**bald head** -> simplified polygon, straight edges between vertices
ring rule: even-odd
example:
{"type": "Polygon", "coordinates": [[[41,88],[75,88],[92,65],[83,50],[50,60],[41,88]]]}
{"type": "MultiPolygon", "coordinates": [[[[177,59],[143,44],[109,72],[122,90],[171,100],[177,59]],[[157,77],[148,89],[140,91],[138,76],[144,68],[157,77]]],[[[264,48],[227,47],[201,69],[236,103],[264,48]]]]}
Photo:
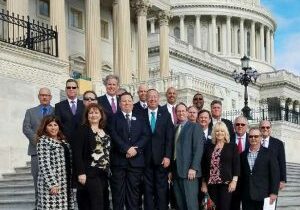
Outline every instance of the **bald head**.
{"type": "Polygon", "coordinates": [[[45,106],[49,105],[52,98],[51,92],[50,89],[49,89],[45,87],[44,87],[40,89],[39,92],[38,97],[41,105],[45,106]]]}
{"type": "Polygon", "coordinates": [[[138,91],[137,91],[139,98],[140,101],[145,102],[146,102],[148,87],[146,84],[142,84],[138,87],[138,91]]]}
{"type": "Polygon", "coordinates": [[[175,88],[173,87],[169,87],[166,92],[166,94],[167,102],[172,105],[174,105],[176,102],[177,96],[177,92],[175,88]]]}

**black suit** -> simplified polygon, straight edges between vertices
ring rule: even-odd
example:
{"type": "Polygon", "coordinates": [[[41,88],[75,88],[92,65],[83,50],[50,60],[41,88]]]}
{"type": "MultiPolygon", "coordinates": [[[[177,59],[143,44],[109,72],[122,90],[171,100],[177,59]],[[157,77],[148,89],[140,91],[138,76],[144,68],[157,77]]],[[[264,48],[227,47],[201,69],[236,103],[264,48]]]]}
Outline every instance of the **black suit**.
{"type": "Polygon", "coordinates": [[[167,195],[168,189],[168,170],[162,166],[162,162],[164,157],[171,159],[172,153],[174,133],[174,127],[172,122],[171,117],[168,111],[163,111],[163,109],[159,107],[157,111],[156,124],[155,129],[153,133],[152,132],[149,120],[148,108],[144,114],[145,120],[147,124],[148,129],[151,134],[151,139],[147,144],[145,148],[145,160],[146,166],[144,174],[145,188],[144,206],[145,210],[151,210],[156,209],[153,207],[157,207],[158,210],[166,210],[168,203],[167,195]],[[156,205],[155,205],[153,201],[153,197],[155,197],[156,205]]]}
{"type": "Polygon", "coordinates": [[[125,204],[127,209],[134,210],[138,210],[139,206],[138,202],[139,198],[139,187],[143,170],[145,166],[144,155],[144,148],[149,138],[149,132],[143,118],[138,115],[132,114],[131,121],[130,131],[124,114],[120,111],[113,115],[110,126],[110,132],[112,140],[111,160],[112,172],[111,183],[113,206],[113,210],[123,210],[125,204]],[[126,158],[126,153],[131,146],[137,146],[137,155],[131,158],[126,158]]]}
{"type": "Polygon", "coordinates": [[[287,181],[286,174],[286,163],[285,152],[283,142],[278,139],[271,136],[270,135],[269,141],[269,145],[268,149],[272,152],[275,158],[277,159],[279,167],[280,173],[280,181],[286,182],[287,181]]]}
{"type": "Polygon", "coordinates": [[[56,106],[55,107],[55,115],[59,118],[61,122],[63,127],[62,130],[67,139],[70,143],[72,146],[72,143],[75,133],[81,124],[82,122],[84,106],[82,101],[81,100],[77,100],[77,106],[76,113],[74,116],[73,114],[70,107],[68,100],[64,100],[54,105],[56,106]]]}
{"type": "MultiPolygon", "coordinates": [[[[230,137],[230,142],[233,142],[235,140],[234,137],[235,134],[233,125],[231,121],[223,118],[221,118],[221,121],[224,122],[228,130],[230,137]]],[[[209,125],[209,126],[212,130],[213,124],[212,120],[209,125]]]]}
{"type": "MultiPolygon", "coordinates": [[[[110,120],[110,119],[114,113],[113,113],[111,105],[106,95],[103,95],[97,98],[97,99],[99,106],[100,104],[102,108],[103,108],[108,120],[110,120]]],[[[119,100],[115,100],[116,109],[119,110],[118,101],[119,100]]]]}
{"type": "Polygon", "coordinates": [[[135,103],[133,108],[133,112],[136,114],[143,116],[144,116],[145,112],[147,109],[148,108],[143,108],[140,103],[140,101],[139,101],[135,103]]]}
{"type": "Polygon", "coordinates": [[[269,197],[270,194],[278,194],[279,184],[279,170],[277,162],[275,161],[271,152],[267,148],[260,147],[255,163],[251,172],[250,167],[248,161],[248,156],[249,150],[244,151],[241,155],[241,182],[242,196],[243,210],[262,209],[263,203],[264,198],[269,197]]]}

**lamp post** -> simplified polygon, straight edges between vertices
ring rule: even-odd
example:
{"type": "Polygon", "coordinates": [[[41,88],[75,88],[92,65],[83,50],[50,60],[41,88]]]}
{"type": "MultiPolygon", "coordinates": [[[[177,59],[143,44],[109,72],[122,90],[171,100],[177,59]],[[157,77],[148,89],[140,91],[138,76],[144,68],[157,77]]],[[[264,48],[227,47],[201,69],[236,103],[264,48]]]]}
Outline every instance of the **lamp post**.
{"type": "Polygon", "coordinates": [[[247,88],[250,83],[255,83],[258,77],[258,74],[256,70],[251,68],[249,65],[249,63],[250,59],[245,55],[242,59],[241,57],[241,65],[243,72],[238,73],[236,70],[233,73],[233,77],[236,82],[239,83],[245,87],[244,96],[244,106],[242,109],[243,115],[248,119],[252,119],[251,115],[250,117],[250,112],[251,110],[248,105],[248,93],[247,88]]]}

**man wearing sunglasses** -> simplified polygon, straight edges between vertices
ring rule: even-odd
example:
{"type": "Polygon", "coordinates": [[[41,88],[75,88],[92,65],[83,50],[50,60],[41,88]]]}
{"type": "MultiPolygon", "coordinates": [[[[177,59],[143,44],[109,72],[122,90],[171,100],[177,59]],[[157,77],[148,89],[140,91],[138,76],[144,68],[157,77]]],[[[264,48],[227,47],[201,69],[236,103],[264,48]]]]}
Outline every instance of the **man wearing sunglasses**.
{"type": "Polygon", "coordinates": [[[85,91],[83,95],[83,103],[85,107],[86,107],[91,104],[94,103],[98,104],[97,103],[97,96],[95,92],[91,90],[87,90],[89,91],[85,91]]]}
{"type": "MultiPolygon", "coordinates": [[[[250,144],[249,143],[247,130],[248,128],[248,120],[243,116],[239,116],[235,119],[234,123],[235,135],[233,139],[235,140],[235,141],[231,143],[235,143],[237,146],[239,154],[240,154],[244,151],[249,149],[250,144]]],[[[234,210],[240,210],[241,202],[241,194],[240,196],[241,186],[240,179],[238,179],[236,187],[236,190],[232,193],[231,208],[229,209],[234,210]]]]}
{"type": "Polygon", "coordinates": [[[198,111],[201,111],[203,109],[204,103],[204,98],[202,94],[200,93],[196,93],[193,98],[193,102],[192,102],[195,107],[197,107],[198,111]]]}
{"type": "Polygon", "coordinates": [[[282,141],[278,139],[271,136],[271,125],[270,121],[264,120],[260,122],[260,129],[263,138],[261,143],[263,147],[268,148],[274,155],[278,162],[280,173],[280,185],[279,187],[281,191],[285,186],[286,180],[287,182],[286,175],[286,162],[284,146],[282,141]]]}
{"type": "Polygon", "coordinates": [[[275,162],[271,151],[261,146],[261,133],[259,128],[251,128],[249,131],[249,137],[250,147],[241,154],[241,182],[242,202],[243,210],[263,210],[264,200],[265,198],[269,197],[270,201],[269,200],[270,204],[273,204],[277,198],[279,185],[279,170],[278,165],[276,160],[275,162]]]}

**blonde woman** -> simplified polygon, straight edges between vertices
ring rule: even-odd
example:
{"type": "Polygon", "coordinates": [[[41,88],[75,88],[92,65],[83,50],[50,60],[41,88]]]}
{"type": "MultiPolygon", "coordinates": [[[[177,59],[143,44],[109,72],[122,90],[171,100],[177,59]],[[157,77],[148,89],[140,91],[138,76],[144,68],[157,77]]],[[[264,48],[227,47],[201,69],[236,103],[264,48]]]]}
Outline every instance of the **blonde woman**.
{"type": "Polygon", "coordinates": [[[228,130],[226,126],[223,122],[217,122],[214,126],[212,132],[212,143],[208,145],[206,150],[204,152],[202,163],[203,176],[202,181],[201,192],[208,193],[216,205],[216,210],[230,210],[230,205],[232,193],[235,190],[239,174],[240,174],[240,161],[238,152],[237,148],[235,144],[230,143],[230,138],[228,130]]]}

